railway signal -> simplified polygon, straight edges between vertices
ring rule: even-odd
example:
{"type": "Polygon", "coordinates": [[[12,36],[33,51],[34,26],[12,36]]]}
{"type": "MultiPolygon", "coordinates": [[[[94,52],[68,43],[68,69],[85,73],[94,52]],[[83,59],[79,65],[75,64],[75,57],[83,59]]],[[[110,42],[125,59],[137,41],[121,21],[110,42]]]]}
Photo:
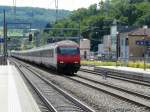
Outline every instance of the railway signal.
{"type": "Polygon", "coordinates": [[[4,38],[0,38],[0,43],[4,43],[4,38]]]}
{"type": "Polygon", "coordinates": [[[29,34],[29,41],[32,41],[32,34],[29,34]]]}

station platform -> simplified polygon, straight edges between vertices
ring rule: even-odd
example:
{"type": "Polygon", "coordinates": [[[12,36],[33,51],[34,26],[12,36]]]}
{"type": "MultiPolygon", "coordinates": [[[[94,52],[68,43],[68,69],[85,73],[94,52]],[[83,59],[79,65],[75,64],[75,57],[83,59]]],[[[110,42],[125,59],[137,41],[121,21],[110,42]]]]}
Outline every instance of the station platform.
{"type": "Polygon", "coordinates": [[[143,81],[147,81],[150,82],[150,69],[146,69],[146,70],[139,68],[126,67],[118,66],[99,66],[91,67],[87,66],[83,66],[80,68],[85,69],[92,70],[98,72],[103,71],[105,70],[109,72],[114,73],[117,75],[123,75],[121,76],[129,78],[138,79],[143,81]]]}
{"type": "Polygon", "coordinates": [[[16,66],[10,65],[9,64],[5,66],[0,66],[0,112],[40,112],[40,109],[39,109],[37,104],[32,96],[24,82],[19,73],[15,67],[16,66]]]}
{"type": "Polygon", "coordinates": [[[126,72],[138,73],[137,74],[139,73],[142,74],[145,74],[150,75],[150,69],[144,69],[146,70],[139,68],[126,67],[118,66],[99,66],[97,67],[110,69],[114,70],[118,70],[126,72]]]}

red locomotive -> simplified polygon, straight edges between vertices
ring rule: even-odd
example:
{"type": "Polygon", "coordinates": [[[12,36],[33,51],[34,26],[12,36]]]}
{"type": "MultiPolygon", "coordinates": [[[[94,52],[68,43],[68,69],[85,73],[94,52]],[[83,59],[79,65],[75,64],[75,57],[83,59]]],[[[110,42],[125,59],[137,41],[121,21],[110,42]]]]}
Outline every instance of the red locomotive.
{"type": "Polygon", "coordinates": [[[72,41],[68,40],[63,40],[65,41],[62,41],[46,45],[41,47],[28,50],[20,51],[12,51],[11,54],[14,57],[23,60],[35,63],[41,65],[41,64],[47,67],[53,68],[58,71],[61,72],[72,74],[77,72],[79,70],[80,66],[80,54],[79,45],[76,43],[72,41]]]}

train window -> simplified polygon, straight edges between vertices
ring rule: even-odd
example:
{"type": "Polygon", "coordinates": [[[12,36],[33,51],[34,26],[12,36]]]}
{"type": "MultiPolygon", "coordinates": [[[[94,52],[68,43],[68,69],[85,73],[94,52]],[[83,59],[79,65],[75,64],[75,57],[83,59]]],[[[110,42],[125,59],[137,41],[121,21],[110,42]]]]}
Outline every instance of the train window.
{"type": "Polygon", "coordinates": [[[51,57],[51,50],[47,50],[47,57],[51,57]]]}
{"type": "Polygon", "coordinates": [[[45,56],[48,57],[49,57],[49,51],[47,50],[45,50],[45,56]]]}
{"type": "Polygon", "coordinates": [[[36,52],[33,52],[33,55],[36,56],[36,52]]]}
{"type": "Polygon", "coordinates": [[[40,56],[40,52],[38,51],[37,50],[36,54],[39,58],[40,56]]]}
{"type": "Polygon", "coordinates": [[[47,57],[50,57],[51,55],[51,51],[47,50],[47,57]]]}
{"type": "Polygon", "coordinates": [[[33,52],[35,57],[37,56],[37,53],[35,52],[33,52]]]}
{"type": "Polygon", "coordinates": [[[48,51],[46,49],[44,52],[44,57],[48,57],[48,51]]]}
{"type": "Polygon", "coordinates": [[[36,56],[36,52],[33,52],[33,56],[35,57],[36,56]]]}
{"type": "Polygon", "coordinates": [[[39,53],[41,53],[41,57],[47,57],[47,52],[48,51],[44,50],[39,53]]]}
{"type": "Polygon", "coordinates": [[[49,49],[51,50],[45,50],[36,52],[36,56],[43,57],[53,57],[54,53],[53,49],[49,49]]]}
{"type": "Polygon", "coordinates": [[[34,56],[32,51],[31,53],[30,51],[29,55],[32,56],[34,56]]]}
{"type": "Polygon", "coordinates": [[[58,54],[65,55],[72,55],[79,54],[79,48],[75,47],[58,47],[57,52],[58,50],[58,54]]]}
{"type": "Polygon", "coordinates": [[[29,54],[30,56],[34,56],[33,52],[30,52],[29,54]]]}
{"type": "Polygon", "coordinates": [[[40,57],[44,56],[43,55],[41,50],[39,53],[40,53],[40,57]]]}
{"type": "Polygon", "coordinates": [[[54,50],[52,49],[51,55],[53,58],[54,54],[54,50]]]}
{"type": "Polygon", "coordinates": [[[53,57],[53,50],[51,49],[49,50],[45,50],[44,55],[45,53],[45,57],[53,57]]]}
{"type": "Polygon", "coordinates": [[[40,57],[43,57],[43,52],[42,51],[38,52],[40,53],[40,57]]]}
{"type": "Polygon", "coordinates": [[[38,52],[36,52],[38,51],[34,52],[36,57],[38,56],[38,52]]]}
{"type": "Polygon", "coordinates": [[[50,49],[49,52],[49,56],[52,57],[53,57],[53,53],[54,55],[53,50],[54,49],[50,49]]]}

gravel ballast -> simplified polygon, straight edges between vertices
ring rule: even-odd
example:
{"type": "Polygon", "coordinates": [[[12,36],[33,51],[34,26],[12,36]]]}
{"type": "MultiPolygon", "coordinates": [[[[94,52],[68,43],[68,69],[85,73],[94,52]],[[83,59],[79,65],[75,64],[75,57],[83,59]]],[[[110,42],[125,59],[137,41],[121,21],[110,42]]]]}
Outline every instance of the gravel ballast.
{"type": "Polygon", "coordinates": [[[62,76],[57,75],[53,75],[49,73],[41,71],[41,75],[43,75],[53,82],[54,83],[58,85],[60,87],[64,89],[75,96],[82,101],[83,101],[88,104],[88,105],[92,107],[98,112],[110,112],[108,111],[117,112],[148,112],[150,111],[145,109],[147,108],[140,106],[136,105],[132,103],[125,101],[122,100],[110,95],[103,92],[99,91],[96,90],[83,85],[70,80],[62,76]]]}
{"type": "Polygon", "coordinates": [[[142,85],[129,82],[121,80],[108,77],[107,76],[106,80],[101,76],[99,75],[88,73],[83,72],[79,71],[77,75],[91,79],[97,81],[101,82],[110,83],[113,85],[114,85],[124,88],[131,90],[137,91],[137,92],[145,94],[150,96],[150,87],[142,85]]]}

